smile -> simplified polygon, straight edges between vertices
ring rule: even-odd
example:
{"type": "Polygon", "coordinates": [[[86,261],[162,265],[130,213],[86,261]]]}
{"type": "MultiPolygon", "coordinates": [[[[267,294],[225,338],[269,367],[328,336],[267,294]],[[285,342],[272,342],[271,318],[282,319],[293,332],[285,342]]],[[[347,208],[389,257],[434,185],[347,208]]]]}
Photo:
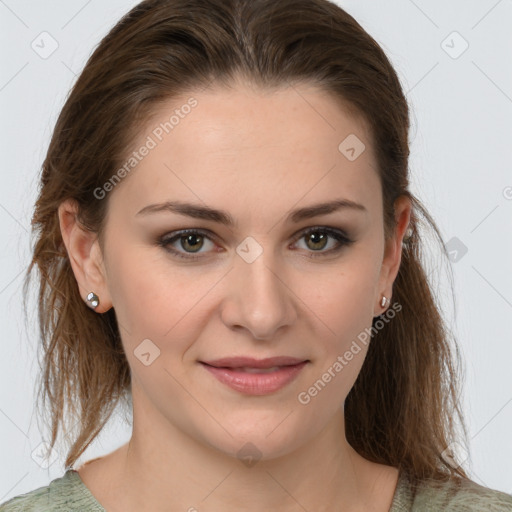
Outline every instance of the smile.
{"type": "Polygon", "coordinates": [[[207,363],[201,362],[202,366],[218,381],[234,390],[244,394],[253,395],[266,395],[277,391],[283,388],[296,378],[308,361],[302,361],[293,364],[266,366],[268,367],[246,366],[214,366],[207,363]]]}

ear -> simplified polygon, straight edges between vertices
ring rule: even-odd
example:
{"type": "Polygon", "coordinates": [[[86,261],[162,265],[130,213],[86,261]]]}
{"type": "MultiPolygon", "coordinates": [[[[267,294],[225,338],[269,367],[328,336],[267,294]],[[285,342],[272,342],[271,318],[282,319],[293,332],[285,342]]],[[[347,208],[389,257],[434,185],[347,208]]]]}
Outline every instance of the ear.
{"type": "Polygon", "coordinates": [[[402,252],[402,242],[410,221],[412,204],[410,199],[406,196],[401,196],[395,200],[394,208],[395,212],[395,231],[393,236],[386,242],[380,276],[377,301],[377,313],[374,313],[375,316],[382,314],[389,305],[389,303],[384,307],[380,304],[383,295],[389,299],[392,297],[392,287],[399,270],[402,252]]]}
{"type": "Polygon", "coordinates": [[[84,228],[79,222],[77,218],[78,207],[76,201],[69,199],[64,201],[59,205],[58,212],[61,233],[68,255],[72,269],[78,284],[80,295],[87,306],[86,296],[93,291],[99,298],[99,305],[95,308],[95,312],[102,313],[108,311],[112,306],[111,298],[107,285],[105,268],[103,262],[103,258],[96,234],[84,228]]]}

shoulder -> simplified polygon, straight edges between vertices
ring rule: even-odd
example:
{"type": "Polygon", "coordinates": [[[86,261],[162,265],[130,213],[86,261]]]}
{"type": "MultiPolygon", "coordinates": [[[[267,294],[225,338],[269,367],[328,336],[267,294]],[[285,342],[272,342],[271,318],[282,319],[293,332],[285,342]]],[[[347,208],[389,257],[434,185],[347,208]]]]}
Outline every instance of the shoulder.
{"type": "Polygon", "coordinates": [[[105,512],[103,508],[97,502],[74,470],[68,470],[62,477],[52,480],[49,485],[38,488],[29,492],[12,498],[0,505],[0,512],[29,512],[33,511],[62,512],[68,512],[77,511],[84,512],[105,512]]]}
{"type": "Polygon", "coordinates": [[[396,511],[409,510],[420,512],[432,512],[440,510],[451,512],[461,512],[480,511],[484,510],[488,512],[512,512],[512,495],[500,491],[485,487],[469,479],[456,478],[445,481],[422,480],[416,486],[411,485],[406,475],[401,477],[401,486],[400,491],[401,497],[400,504],[405,505],[409,508],[396,507],[396,511]]]}

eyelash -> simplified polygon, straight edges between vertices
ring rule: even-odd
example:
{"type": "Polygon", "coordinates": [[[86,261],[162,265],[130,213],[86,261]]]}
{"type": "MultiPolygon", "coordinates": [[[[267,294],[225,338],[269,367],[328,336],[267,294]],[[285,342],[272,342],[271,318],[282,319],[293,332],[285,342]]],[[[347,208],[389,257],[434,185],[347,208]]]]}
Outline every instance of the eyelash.
{"type": "MultiPolygon", "coordinates": [[[[355,242],[351,239],[342,231],[324,226],[317,226],[301,231],[298,236],[294,238],[293,243],[295,243],[308,235],[312,233],[323,233],[333,238],[338,242],[337,246],[326,251],[310,251],[312,254],[308,257],[312,259],[329,255],[339,252],[343,247],[347,247],[355,242]]],[[[158,239],[157,244],[168,252],[179,258],[191,261],[198,260],[204,256],[195,256],[190,253],[184,253],[171,248],[170,245],[186,235],[195,234],[203,236],[211,241],[213,241],[208,232],[200,229],[187,229],[172,233],[170,238],[168,233],[158,239]]]]}

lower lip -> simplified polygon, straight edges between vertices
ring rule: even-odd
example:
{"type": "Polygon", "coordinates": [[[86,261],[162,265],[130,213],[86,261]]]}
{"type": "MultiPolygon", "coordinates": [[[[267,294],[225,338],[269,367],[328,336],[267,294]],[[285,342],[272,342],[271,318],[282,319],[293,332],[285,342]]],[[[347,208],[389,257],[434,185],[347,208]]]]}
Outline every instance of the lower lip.
{"type": "Polygon", "coordinates": [[[224,384],[237,391],[245,394],[254,395],[265,395],[280,390],[294,379],[306,364],[307,360],[299,364],[288,366],[283,366],[270,373],[250,373],[228,368],[222,368],[210,366],[203,363],[203,367],[209,371],[215,378],[224,384]]]}

